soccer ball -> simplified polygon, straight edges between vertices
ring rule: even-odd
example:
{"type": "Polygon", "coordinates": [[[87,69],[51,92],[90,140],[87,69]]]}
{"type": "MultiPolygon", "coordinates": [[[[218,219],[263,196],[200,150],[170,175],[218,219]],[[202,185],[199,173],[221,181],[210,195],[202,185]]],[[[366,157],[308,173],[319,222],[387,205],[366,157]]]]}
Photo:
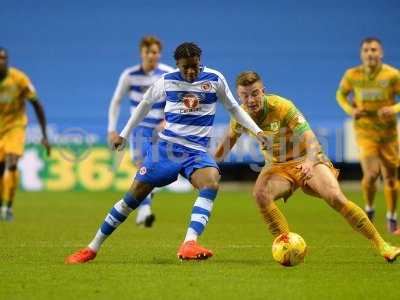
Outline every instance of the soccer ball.
{"type": "Polygon", "coordinates": [[[307,246],[303,238],[299,235],[290,231],[289,233],[285,233],[278,236],[274,241],[272,247],[272,255],[275,261],[279,263],[284,266],[294,266],[302,262],[303,262],[305,256],[307,251],[307,246]]]}

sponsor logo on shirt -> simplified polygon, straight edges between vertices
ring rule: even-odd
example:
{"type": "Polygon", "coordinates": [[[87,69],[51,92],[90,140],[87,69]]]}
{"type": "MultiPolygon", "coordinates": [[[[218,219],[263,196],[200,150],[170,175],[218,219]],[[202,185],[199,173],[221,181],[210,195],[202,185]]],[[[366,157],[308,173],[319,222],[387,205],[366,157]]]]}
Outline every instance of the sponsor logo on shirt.
{"type": "Polygon", "coordinates": [[[180,109],[180,113],[185,113],[201,111],[200,102],[200,98],[198,95],[191,93],[186,93],[188,94],[184,94],[181,99],[186,109],[180,109]]]}

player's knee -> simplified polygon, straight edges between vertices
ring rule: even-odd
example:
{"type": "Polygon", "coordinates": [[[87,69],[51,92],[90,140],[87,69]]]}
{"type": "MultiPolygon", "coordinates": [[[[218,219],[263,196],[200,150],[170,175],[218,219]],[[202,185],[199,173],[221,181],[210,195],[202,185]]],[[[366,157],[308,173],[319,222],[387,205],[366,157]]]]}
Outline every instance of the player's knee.
{"type": "Polygon", "coordinates": [[[396,179],[394,178],[384,178],[384,184],[391,189],[395,189],[398,188],[398,184],[396,179]]]}
{"type": "Polygon", "coordinates": [[[207,189],[218,190],[219,188],[219,180],[213,179],[212,179],[208,181],[203,184],[200,188],[201,189],[207,189]]]}
{"type": "Polygon", "coordinates": [[[7,155],[5,161],[5,170],[12,171],[16,171],[17,169],[18,160],[18,156],[16,155],[7,155]]]}
{"type": "Polygon", "coordinates": [[[4,162],[0,162],[0,177],[2,177],[4,173],[5,169],[5,162],[3,161],[4,162]]]}
{"type": "Polygon", "coordinates": [[[11,171],[16,171],[17,169],[17,164],[16,162],[12,162],[14,163],[7,164],[6,169],[7,170],[13,172],[11,171]]]}
{"type": "Polygon", "coordinates": [[[346,202],[347,200],[342,192],[339,188],[329,188],[328,186],[327,190],[327,194],[326,199],[331,207],[332,207],[337,210],[340,210],[346,202]]]}
{"type": "Polygon", "coordinates": [[[369,186],[374,184],[378,178],[379,174],[379,171],[371,169],[372,170],[368,170],[364,173],[363,178],[362,180],[364,185],[369,185],[369,186]]]}
{"type": "Polygon", "coordinates": [[[268,207],[270,203],[272,203],[274,199],[273,198],[271,194],[272,193],[267,193],[267,190],[263,188],[255,188],[253,191],[253,196],[256,201],[256,202],[260,209],[262,209],[268,207]]]}

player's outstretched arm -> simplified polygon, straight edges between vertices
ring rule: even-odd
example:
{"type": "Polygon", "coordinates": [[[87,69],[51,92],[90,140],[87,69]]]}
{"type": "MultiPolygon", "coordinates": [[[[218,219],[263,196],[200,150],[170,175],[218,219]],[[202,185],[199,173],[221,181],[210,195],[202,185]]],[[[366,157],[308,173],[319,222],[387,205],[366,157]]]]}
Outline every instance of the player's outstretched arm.
{"type": "Polygon", "coordinates": [[[218,145],[214,155],[214,157],[217,162],[221,162],[225,158],[236,143],[239,137],[238,133],[237,135],[231,128],[227,130],[223,137],[222,141],[220,141],[219,145],[218,145]]]}
{"type": "MultiPolygon", "coordinates": [[[[131,115],[129,119],[119,136],[125,140],[127,140],[133,128],[137,126],[145,117],[149,112],[153,103],[150,100],[144,99],[139,104],[135,110],[131,115]]],[[[112,147],[116,149],[119,147],[112,147]]]]}
{"type": "Polygon", "coordinates": [[[145,117],[149,112],[153,104],[158,100],[162,99],[166,97],[164,86],[164,78],[162,77],[153,84],[144,95],[142,100],[131,115],[128,121],[118,137],[114,137],[111,143],[111,147],[120,151],[123,149],[130,134],[133,128],[137,126],[145,117]]]}
{"type": "Polygon", "coordinates": [[[120,112],[120,107],[122,100],[125,95],[127,91],[128,85],[126,78],[128,73],[123,72],[120,77],[118,84],[115,90],[112,98],[110,102],[108,114],[108,142],[111,144],[112,139],[119,135],[116,130],[119,116],[120,112]]]}
{"type": "Polygon", "coordinates": [[[41,143],[45,148],[48,156],[51,152],[51,148],[47,135],[47,123],[45,114],[44,109],[41,103],[38,99],[33,99],[35,100],[29,101],[31,102],[38,120],[41,130],[42,134],[42,138],[41,143]]]}

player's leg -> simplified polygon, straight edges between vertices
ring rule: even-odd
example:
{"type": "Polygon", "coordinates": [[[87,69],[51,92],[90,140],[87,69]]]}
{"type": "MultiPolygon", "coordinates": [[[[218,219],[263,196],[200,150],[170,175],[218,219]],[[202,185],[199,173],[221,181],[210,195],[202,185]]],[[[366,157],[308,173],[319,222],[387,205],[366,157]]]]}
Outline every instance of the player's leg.
{"type": "MultiPolygon", "coordinates": [[[[136,219],[136,223],[138,226],[151,227],[153,224],[155,220],[155,215],[153,214],[151,206],[152,206],[153,197],[153,193],[151,191],[140,204],[137,210],[136,219]]],[[[141,161],[136,161],[135,164],[138,170],[140,169],[141,165],[141,161]]]]}
{"type": "MultiPolygon", "coordinates": [[[[5,170],[5,161],[1,160],[0,163],[0,212],[3,204],[3,178],[5,170]]],[[[0,220],[2,220],[2,214],[0,213],[0,220]]]]}
{"type": "Polygon", "coordinates": [[[399,157],[399,152],[397,138],[395,142],[387,143],[381,146],[380,151],[381,167],[381,171],[383,179],[384,189],[384,194],[387,207],[387,212],[386,216],[387,222],[387,230],[391,233],[398,235],[400,235],[400,228],[398,231],[396,211],[398,192],[398,178],[397,169],[399,157]]]}
{"type": "Polygon", "coordinates": [[[374,155],[368,156],[361,156],[360,161],[362,169],[363,175],[361,183],[364,201],[365,203],[365,212],[367,213],[368,217],[371,221],[374,221],[375,210],[374,207],[374,202],[376,191],[376,182],[380,174],[380,165],[381,165],[379,157],[374,155]]]}
{"type": "Polygon", "coordinates": [[[400,254],[400,249],[389,245],[383,239],[362,209],[352,202],[348,200],[343,193],[335,176],[330,168],[323,164],[318,164],[313,169],[311,179],[307,180],[307,187],[311,190],[314,195],[317,194],[329,204],[333,208],[341,214],[354,229],[372,242],[382,256],[389,261],[395,260],[400,254]]]}
{"type": "Polygon", "coordinates": [[[3,201],[2,212],[2,217],[7,221],[12,221],[14,217],[12,209],[15,193],[18,186],[18,181],[19,177],[18,168],[17,168],[19,156],[15,154],[8,153],[5,157],[5,164],[4,173],[2,183],[2,191],[3,189],[2,196],[3,201]]]}
{"type": "MultiPolygon", "coordinates": [[[[140,169],[143,160],[147,153],[148,149],[152,147],[152,142],[157,134],[153,128],[144,127],[140,126],[140,127],[135,128],[132,132],[130,144],[132,161],[138,170],[140,169]]],[[[155,216],[152,212],[153,193],[149,193],[146,197],[140,204],[137,210],[136,219],[136,224],[140,226],[144,225],[144,227],[151,227],[155,220],[155,216]]]]}
{"type": "Polygon", "coordinates": [[[289,226],[287,220],[276,205],[274,201],[283,198],[287,199],[292,193],[293,187],[291,182],[278,174],[275,174],[264,169],[259,175],[253,189],[253,196],[255,199],[260,212],[271,234],[275,237],[283,233],[289,233],[289,226]]]}
{"type": "Polygon", "coordinates": [[[132,184],[129,190],[112,208],[101,225],[92,241],[89,243],[88,247],[81,250],[67,257],[65,263],[72,264],[83,263],[88,261],[94,259],[97,253],[104,242],[114,231],[119,225],[125,221],[131,212],[137,208],[140,204],[152,190],[154,186],[148,183],[145,183],[135,180],[132,184]]]}
{"type": "Polygon", "coordinates": [[[24,150],[25,136],[25,128],[17,127],[10,130],[2,137],[2,141],[3,145],[2,150],[5,156],[5,167],[4,174],[2,178],[3,192],[2,190],[3,204],[2,212],[4,218],[9,221],[13,220],[13,214],[12,209],[15,193],[18,186],[19,174],[17,166],[19,158],[22,156],[24,150]]]}
{"type": "Polygon", "coordinates": [[[129,214],[139,206],[140,204],[153,189],[155,186],[159,187],[173,182],[176,178],[181,166],[178,162],[171,161],[168,156],[169,152],[165,145],[160,143],[155,152],[149,151],[143,163],[141,168],[136,174],[135,179],[129,190],[121,200],[117,202],[106,217],[96,234],[96,235],[87,248],[81,250],[66,258],[66,263],[70,264],[83,263],[95,258],[96,254],[105,240],[121,223],[125,221],[129,214]]]}
{"type": "Polygon", "coordinates": [[[202,234],[210,218],[213,206],[219,187],[220,174],[217,167],[204,165],[204,167],[194,170],[190,175],[186,174],[192,184],[200,192],[194,204],[188,229],[183,243],[177,253],[178,257],[182,259],[205,259],[214,255],[211,251],[198,245],[197,242],[198,237],[202,234]]]}

